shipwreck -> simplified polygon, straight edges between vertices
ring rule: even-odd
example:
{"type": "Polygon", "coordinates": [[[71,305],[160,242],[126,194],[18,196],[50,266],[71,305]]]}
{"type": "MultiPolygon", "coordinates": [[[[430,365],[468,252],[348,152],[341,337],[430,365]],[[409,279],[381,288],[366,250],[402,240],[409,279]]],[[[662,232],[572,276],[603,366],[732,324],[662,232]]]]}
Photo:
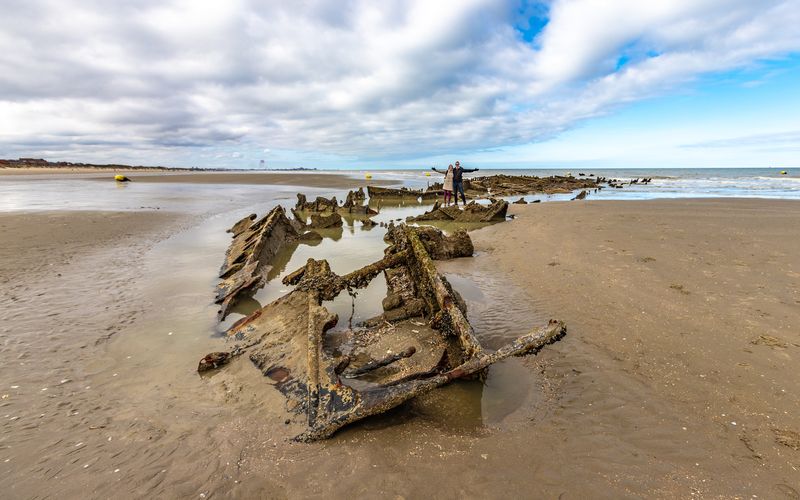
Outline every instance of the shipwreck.
{"type": "MultiPolygon", "coordinates": [[[[408,400],[461,378],[482,377],[491,364],[508,357],[530,354],[561,338],[567,330],[563,322],[552,320],[492,352],[485,349],[467,318],[466,303],[437,270],[433,261],[471,257],[474,251],[469,234],[462,229],[447,235],[435,227],[388,224],[384,241],[388,244],[381,259],[344,275],[333,273],[327,260],[308,259],[305,265],[283,277],[283,284],[294,287],[290,292],[234,323],[224,334],[233,347],[229,351],[209,353],[199,363],[198,372],[221,369],[233,359],[243,355],[285,399],[287,412],[302,416],[306,429],[294,438],[304,442],[328,438],[343,426],[396,407],[408,400]],[[387,294],[382,303],[383,313],[337,336],[326,335],[340,319],[322,305],[342,293],[355,295],[381,273],[386,277],[387,294]]],[[[302,219],[289,219],[280,206],[261,219],[251,216],[238,222],[230,229],[234,236],[223,265],[217,298],[224,310],[265,283],[265,272],[277,249],[289,242],[312,240],[319,237],[302,219]]],[[[337,215],[343,208],[334,200],[310,202],[300,195],[294,211],[337,215]]],[[[505,219],[506,202],[495,202],[482,217],[505,219]]],[[[363,200],[352,199],[351,207],[360,207],[363,200]]]]}

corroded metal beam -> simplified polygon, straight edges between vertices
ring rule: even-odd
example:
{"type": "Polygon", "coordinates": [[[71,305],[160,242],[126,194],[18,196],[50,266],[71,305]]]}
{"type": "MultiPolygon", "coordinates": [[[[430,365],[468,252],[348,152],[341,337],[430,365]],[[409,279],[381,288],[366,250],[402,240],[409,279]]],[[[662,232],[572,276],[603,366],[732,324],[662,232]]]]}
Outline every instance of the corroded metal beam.
{"type": "Polygon", "coordinates": [[[390,386],[359,392],[360,399],[357,405],[345,412],[329,415],[328,419],[320,419],[305,432],[295,437],[297,441],[308,442],[328,438],[344,426],[366,417],[384,412],[399,405],[408,400],[433,390],[454,380],[477,373],[494,363],[511,356],[518,356],[536,352],[544,346],[561,338],[567,332],[563,322],[551,320],[549,324],[539,328],[524,336],[520,337],[492,353],[482,353],[457,367],[444,373],[423,379],[410,381],[390,386]]]}

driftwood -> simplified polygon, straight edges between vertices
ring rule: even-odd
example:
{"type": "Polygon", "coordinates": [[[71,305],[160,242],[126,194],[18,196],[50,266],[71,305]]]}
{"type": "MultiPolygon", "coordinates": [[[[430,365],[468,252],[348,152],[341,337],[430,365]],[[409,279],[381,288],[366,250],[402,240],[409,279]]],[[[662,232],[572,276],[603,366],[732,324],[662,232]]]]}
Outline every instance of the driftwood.
{"type": "MultiPolygon", "coordinates": [[[[295,438],[304,441],[327,438],[343,426],[394,407],[410,399],[456,379],[481,374],[491,364],[508,356],[529,353],[558,338],[566,331],[563,323],[554,322],[512,342],[493,353],[485,352],[466,317],[464,302],[435,267],[432,259],[471,255],[472,245],[466,233],[446,237],[435,229],[391,225],[386,237],[390,244],[381,260],[342,276],[332,272],[326,260],[309,259],[306,265],[286,276],[283,281],[295,289],[237,322],[226,332],[228,337],[247,344],[231,353],[215,352],[205,357],[197,369],[210,370],[228,363],[232,357],[247,352],[251,361],[286,399],[288,411],[306,416],[307,429],[295,438]],[[349,331],[348,351],[337,357],[321,347],[326,334],[339,320],[322,305],[322,301],[333,299],[344,290],[352,294],[382,272],[387,276],[387,296],[383,303],[386,312],[363,328],[349,331]],[[432,255],[431,248],[439,248],[438,255],[432,255]]],[[[278,224],[289,234],[290,223],[281,221],[282,211],[272,214],[272,222],[238,222],[232,229],[237,238],[246,238],[236,248],[250,248],[269,226],[275,232],[278,224]]],[[[231,255],[223,269],[233,268],[238,259],[231,255]]],[[[247,270],[251,263],[246,259],[239,272],[247,270]]]]}

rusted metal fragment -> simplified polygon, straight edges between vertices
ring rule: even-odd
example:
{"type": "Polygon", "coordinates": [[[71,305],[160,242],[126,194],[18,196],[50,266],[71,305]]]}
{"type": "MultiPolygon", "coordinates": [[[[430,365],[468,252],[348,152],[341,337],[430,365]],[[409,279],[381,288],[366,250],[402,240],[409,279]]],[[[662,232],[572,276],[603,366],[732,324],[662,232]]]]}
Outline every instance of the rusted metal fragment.
{"type": "Polygon", "coordinates": [[[404,199],[415,200],[419,199],[426,200],[435,200],[444,193],[440,190],[417,190],[405,188],[388,188],[376,186],[368,186],[368,191],[370,199],[404,199]]]}
{"type": "Polygon", "coordinates": [[[297,196],[298,200],[295,206],[295,210],[306,212],[332,212],[337,210],[339,206],[335,196],[329,199],[319,196],[313,201],[309,202],[304,194],[298,192],[297,196]]]}
{"type": "Polygon", "coordinates": [[[335,212],[328,215],[312,213],[310,217],[312,222],[308,226],[315,229],[322,229],[336,227],[341,227],[343,224],[342,216],[335,212]]]}
{"type": "Polygon", "coordinates": [[[219,367],[227,363],[231,357],[231,353],[227,352],[212,352],[205,356],[199,363],[198,368],[198,372],[208,371],[219,367]]]}
{"type": "Polygon", "coordinates": [[[391,350],[387,350],[387,355],[377,359],[372,359],[363,365],[351,371],[345,375],[348,378],[355,378],[385,367],[402,359],[409,358],[416,353],[416,347],[410,346],[398,353],[392,353],[391,350]]]}
{"type": "Polygon", "coordinates": [[[388,255],[379,261],[342,276],[336,274],[331,271],[328,262],[324,260],[320,261],[309,259],[304,267],[300,268],[285,276],[282,282],[287,285],[296,285],[296,289],[305,290],[316,290],[319,294],[320,300],[333,300],[344,288],[365,288],[373,278],[386,269],[400,265],[406,258],[407,252],[399,252],[388,255]]]}
{"type": "MultiPolygon", "coordinates": [[[[474,247],[470,238],[466,230],[462,229],[457,230],[448,235],[441,230],[437,228],[429,226],[421,226],[413,228],[424,245],[431,258],[435,260],[447,260],[462,257],[471,257],[474,253],[474,247]]],[[[383,241],[394,244],[400,234],[400,239],[406,239],[403,233],[405,226],[403,225],[396,226],[392,223],[390,223],[383,241]]]]}
{"type": "Polygon", "coordinates": [[[433,293],[439,308],[447,318],[443,323],[443,327],[458,337],[464,357],[471,358],[481,353],[482,349],[476,337],[472,327],[459,307],[451,288],[439,273],[415,230],[406,225],[405,233],[411,246],[417,265],[413,267],[421,274],[424,281],[433,293]]]}
{"type": "Polygon", "coordinates": [[[469,203],[462,210],[455,206],[443,207],[437,201],[430,211],[424,213],[418,216],[410,217],[406,219],[409,222],[438,221],[449,221],[461,223],[490,222],[505,221],[509,203],[504,200],[494,200],[488,205],[483,205],[473,202],[469,203]]]}
{"type": "Polygon", "coordinates": [[[349,191],[345,201],[339,209],[340,212],[356,215],[364,215],[368,216],[377,214],[377,211],[364,204],[366,197],[363,188],[360,187],[358,190],[353,191],[349,191]]]}
{"type": "Polygon", "coordinates": [[[257,216],[256,214],[250,214],[235,223],[227,232],[233,233],[234,238],[250,227],[257,216]]]}
{"type": "Polygon", "coordinates": [[[576,196],[572,198],[572,201],[585,199],[588,194],[588,191],[586,190],[581,190],[576,196]]]}
{"type": "Polygon", "coordinates": [[[295,290],[271,303],[235,324],[225,333],[231,338],[255,345],[249,351],[249,359],[288,400],[287,409],[299,413],[309,411],[309,401],[322,383],[330,386],[335,380],[335,374],[320,373],[321,341],[323,333],[336,324],[338,318],[320,305],[314,293],[299,290],[295,290]]]}
{"type": "Polygon", "coordinates": [[[363,203],[366,197],[363,188],[358,189],[349,191],[343,204],[340,205],[335,196],[331,198],[318,197],[313,201],[308,201],[307,197],[301,193],[297,194],[298,200],[293,210],[299,212],[313,215],[316,214],[328,214],[336,212],[343,214],[362,215],[369,216],[379,213],[363,203]]]}
{"type": "Polygon", "coordinates": [[[350,368],[343,373],[346,378],[354,378],[374,384],[388,385],[415,378],[430,376],[441,366],[448,342],[440,333],[423,322],[422,318],[394,323],[386,323],[378,329],[359,332],[355,336],[372,337],[371,341],[361,343],[349,356],[351,359],[350,368]]]}

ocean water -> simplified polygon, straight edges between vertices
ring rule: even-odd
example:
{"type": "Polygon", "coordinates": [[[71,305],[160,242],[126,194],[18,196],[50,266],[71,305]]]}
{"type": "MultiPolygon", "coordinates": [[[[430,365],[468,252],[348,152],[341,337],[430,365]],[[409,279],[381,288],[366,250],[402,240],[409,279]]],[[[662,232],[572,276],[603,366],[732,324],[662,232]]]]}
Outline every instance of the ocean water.
{"type": "MultiPolygon", "coordinates": [[[[123,210],[158,209],[197,213],[203,211],[209,199],[234,207],[253,205],[253,200],[278,202],[288,206],[294,205],[296,192],[303,191],[312,196],[334,194],[342,200],[348,190],[334,189],[312,189],[289,185],[249,185],[245,183],[224,185],[181,183],[138,183],[122,184],[94,176],[67,175],[50,177],[0,176],[0,211],[83,210],[123,210]]],[[[634,200],[669,198],[708,198],[719,197],[800,199],[800,168],[788,170],[786,175],[781,175],[779,169],[757,168],[707,168],[703,169],[586,169],[580,170],[550,169],[483,169],[475,173],[465,174],[466,178],[496,174],[547,176],[584,173],[587,179],[592,174],[625,182],[637,178],[653,178],[650,184],[627,185],[622,189],[606,188],[590,195],[591,199],[634,200]]],[[[339,170],[334,172],[363,179],[369,174],[372,181],[396,181],[397,185],[420,189],[441,180],[442,175],[428,170],[339,170]]],[[[571,199],[574,194],[538,195],[525,196],[526,201],[558,201],[571,199]]],[[[285,172],[287,176],[300,177],[317,175],[317,171],[285,172]]],[[[408,207],[402,215],[413,215],[415,207],[408,207]]]]}
{"type": "MultiPolygon", "coordinates": [[[[499,174],[545,176],[570,174],[577,176],[581,173],[627,181],[637,178],[652,178],[652,182],[646,185],[636,184],[620,189],[606,189],[591,195],[593,199],[633,200],[638,199],[731,197],[758,198],[800,199],[800,168],[787,170],[787,175],[780,175],[781,169],[765,168],[699,168],[695,169],[674,168],[668,169],[482,169],[477,173],[465,174],[467,178],[484,175],[499,174]]],[[[378,170],[374,171],[351,171],[354,176],[372,175],[372,179],[389,179],[396,180],[410,187],[425,187],[428,183],[440,181],[442,175],[428,170],[378,170]]],[[[569,198],[563,195],[525,197],[531,199],[540,198],[546,201],[569,198]]]]}

